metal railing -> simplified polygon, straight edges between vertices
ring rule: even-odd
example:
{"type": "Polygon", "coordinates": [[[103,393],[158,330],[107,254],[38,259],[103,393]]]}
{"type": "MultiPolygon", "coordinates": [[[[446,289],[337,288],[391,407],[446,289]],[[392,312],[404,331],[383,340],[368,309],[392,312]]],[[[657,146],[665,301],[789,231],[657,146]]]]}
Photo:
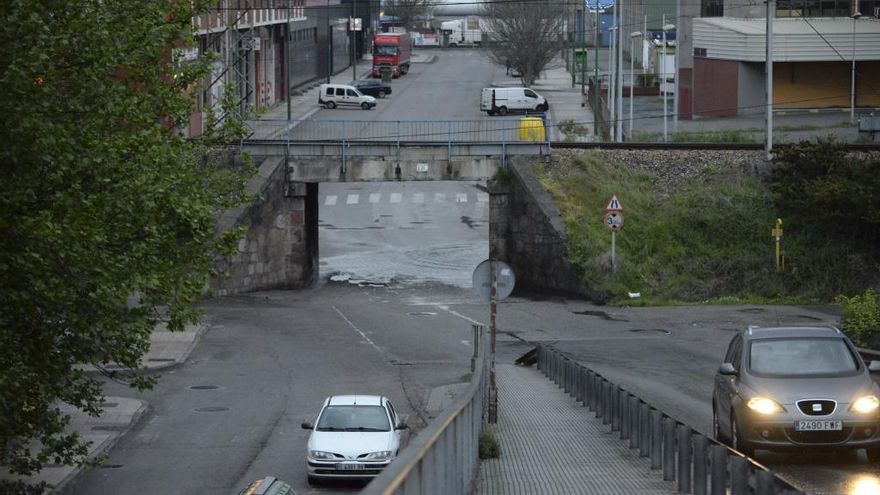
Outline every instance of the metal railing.
{"type": "MultiPolygon", "coordinates": [[[[274,140],[301,143],[324,142],[369,142],[468,143],[489,143],[535,141],[531,139],[520,139],[521,116],[478,120],[426,120],[422,121],[406,120],[381,121],[373,120],[263,120],[247,122],[251,132],[247,140],[274,140]]],[[[545,126],[544,138],[537,142],[547,142],[550,132],[545,126]]]]}
{"type": "Polygon", "coordinates": [[[488,339],[481,325],[474,325],[474,353],[471,363],[472,375],[470,385],[445,415],[437,417],[408,444],[391,465],[361,491],[362,495],[421,494],[435,493],[447,495],[464,495],[470,493],[478,475],[479,463],[479,436],[483,426],[488,394],[488,339]]]}
{"type": "Polygon", "coordinates": [[[675,420],[636,396],[550,346],[538,345],[537,369],[592,411],[614,432],[619,431],[621,441],[628,441],[629,449],[638,449],[640,457],[649,457],[652,470],[662,470],[664,480],[677,482],[677,492],[699,495],[720,495],[729,493],[733,495],[786,495],[803,493],[773,472],[749,458],[675,420]]]}

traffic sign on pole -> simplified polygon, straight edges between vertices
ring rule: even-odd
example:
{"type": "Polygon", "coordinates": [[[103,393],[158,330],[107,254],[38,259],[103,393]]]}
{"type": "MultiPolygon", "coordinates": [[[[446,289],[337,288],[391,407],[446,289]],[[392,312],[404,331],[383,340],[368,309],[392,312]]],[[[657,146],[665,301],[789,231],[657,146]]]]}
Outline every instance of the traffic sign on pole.
{"type": "Polygon", "coordinates": [[[612,195],[605,209],[606,212],[610,211],[614,211],[621,212],[624,210],[623,206],[618,197],[616,193],[612,193],[612,195]]]}

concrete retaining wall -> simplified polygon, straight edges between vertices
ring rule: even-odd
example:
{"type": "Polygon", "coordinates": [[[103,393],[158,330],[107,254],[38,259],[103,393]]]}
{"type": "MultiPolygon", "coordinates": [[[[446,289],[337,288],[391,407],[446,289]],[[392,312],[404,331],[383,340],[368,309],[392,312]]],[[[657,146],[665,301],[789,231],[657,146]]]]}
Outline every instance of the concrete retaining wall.
{"type": "Polygon", "coordinates": [[[553,201],[535,175],[532,169],[533,158],[515,158],[510,161],[509,173],[502,174],[503,179],[489,181],[490,203],[490,257],[507,262],[514,269],[516,277],[516,290],[526,290],[583,295],[587,292],[578,275],[568,261],[568,238],[562,218],[553,201]]]}

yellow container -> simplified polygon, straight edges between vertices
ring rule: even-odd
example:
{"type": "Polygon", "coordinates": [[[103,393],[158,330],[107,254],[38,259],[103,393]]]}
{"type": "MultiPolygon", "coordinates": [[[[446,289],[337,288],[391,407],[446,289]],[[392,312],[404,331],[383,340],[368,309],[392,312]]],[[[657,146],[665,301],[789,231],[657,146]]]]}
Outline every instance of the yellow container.
{"type": "Polygon", "coordinates": [[[543,120],[538,117],[524,117],[520,119],[519,134],[519,141],[545,141],[545,130],[543,120]]]}

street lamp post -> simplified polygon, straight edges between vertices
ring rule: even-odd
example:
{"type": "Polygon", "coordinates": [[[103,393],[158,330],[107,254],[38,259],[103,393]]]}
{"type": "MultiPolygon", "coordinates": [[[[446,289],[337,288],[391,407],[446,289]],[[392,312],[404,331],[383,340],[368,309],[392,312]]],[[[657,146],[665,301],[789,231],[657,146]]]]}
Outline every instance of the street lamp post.
{"type": "Polygon", "coordinates": [[[287,108],[287,120],[290,121],[292,117],[291,96],[290,88],[291,84],[290,77],[290,67],[292,59],[290,47],[291,43],[291,6],[292,0],[288,0],[287,6],[286,39],[285,56],[286,54],[285,67],[285,77],[287,108]]]}
{"type": "Polygon", "coordinates": [[[628,131],[629,139],[632,140],[633,130],[633,104],[634,82],[634,40],[642,37],[642,32],[636,31],[630,34],[631,39],[630,62],[630,72],[631,82],[630,86],[629,119],[629,126],[628,131]]]}
{"type": "Polygon", "coordinates": [[[854,5],[855,9],[852,15],[853,23],[852,48],[852,58],[851,81],[851,123],[855,123],[855,103],[856,81],[856,60],[855,62],[856,55],[855,51],[856,47],[856,20],[861,16],[858,0],[855,0],[854,5]]]}
{"type": "Polygon", "coordinates": [[[619,28],[617,32],[618,39],[617,43],[616,66],[617,68],[615,102],[616,109],[615,113],[617,117],[616,132],[617,142],[623,142],[623,86],[625,81],[623,69],[623,38],[624,12],[623,5],[625,0],[619,0],[614,10],[620,9],[620,13],[618,19],[618,24],[619,28]]]}
{"type": "Polygon", "coordinates": [[[674,25],[665,23],[665,15],[664,13],[662,29],[662,42],[663,46],[662,55],[662,75],[661,90],[663,101],[663,108],[664,112],[663,117],[663,138],[664,142],[668,142],[668,130],[667,117],[668,113],[667,108],[667,96],[666,92],[667,76],[667,44],[666,33],[676,28],[674,25]]]}
{"type": "Polygon", "coordinates": [[[616,128],[616,65],[616,43],[618,27],[615,20],[615,25],[609,29],[610,33],[611,41],[609,53],[609,79],[607,97],[607,105],[609,110],[610,120],[610,131],[612,135],[612,141],[616,142],[616,136],[614,136],[616,128]]]}

